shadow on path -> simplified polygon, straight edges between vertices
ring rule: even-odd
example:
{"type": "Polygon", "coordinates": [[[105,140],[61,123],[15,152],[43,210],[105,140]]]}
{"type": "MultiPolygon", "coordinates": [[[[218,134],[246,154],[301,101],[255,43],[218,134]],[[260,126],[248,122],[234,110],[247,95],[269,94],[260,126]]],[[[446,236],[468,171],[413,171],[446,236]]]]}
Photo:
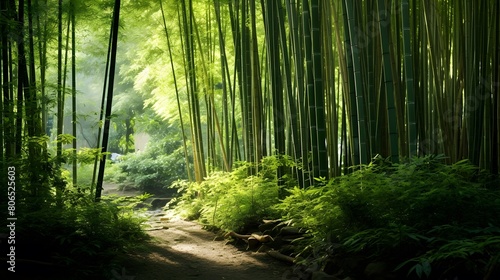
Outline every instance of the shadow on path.
{"type": "Polygon", "coordinates": [[[239,250],[231,245],[225,245],[225,241],[214,241],[215,235],[202,229],[200,225],[191,222],[176,219],[162,223],[167,229],[151,231],[150,234],[153,238],[144,251],[131,254],[124,264],[124,270],[117,272],[117,279],[142,280],[179,279],[190,279],[217,280],[224,279],[255,280],[259,279],[266,280],[291,279],[287,277],[291,270],[290,266],[273,259],[265,254],[239,250]]]}

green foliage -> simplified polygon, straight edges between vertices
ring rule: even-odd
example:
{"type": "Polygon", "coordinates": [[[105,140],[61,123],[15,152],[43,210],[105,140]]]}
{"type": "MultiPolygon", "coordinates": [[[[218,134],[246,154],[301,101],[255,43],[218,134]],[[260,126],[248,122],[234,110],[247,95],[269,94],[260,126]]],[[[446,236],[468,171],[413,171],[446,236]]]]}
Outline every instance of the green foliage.
{"type": "MultiPolygon", "coordinates": [[[[15,180],[16,186],[15,190],[17,199],[22,198],[22,205],[25,206],[27,211],[37,210],[54,202],[55,198],[53,192],[55,188],[64,188],[67,183],[67,178],[64,173],[58,166],[58,161],[48,153],[46,156],[40,154],[35,157],[28,158],[10,159],[5,162],[5,166],[9,166],[15,168],[15,180]]],[[[41,137],[36,141],[40,140],[39,144],[43,146],[45,137],[41,137]]],[[[0,202],[4,201],[0,197],[0,202]]]]}
{"type": "Polygon", "coordinates": [[[28,212],[22,212],[22,217],[19,217],[18,235],[20,240],[19,248],[23,253],[23,257],[35,259],[48,260],[57,264],[66,266],[74,275],[67,275],[68,279],[86,279],[92,275],[102,275],[110,272],[117,263],[117,257],[140,244],[147,236],[141,228],[141,224],[144,220],[133,213],[130,209],[140,201],[126,201],[104,197],[100,203],[95,203],[90,195],[80,189],[68,188],[63,195],[64,203],[63,207],[55,206],[46,207],[38,211],[28,212]]]}
{"type": "Polygon", "coordinates": [[[128,177],[127,174],[122,171],[122,169],[119,164],[114,163],[110,161],[111,162],[108,162],[105,169],[104,180],[109,182],[122,183],[126,184],[129,182],[127,181],[128,177]]]}
{"type": "MultiPolygon", "coordinates": [[[[238,231],[247,225],[256,223],[265,218],[277,218],[281,214],[273,206],[279,202],[279,189],[276,174],[278,166],[291,164],[292,162],[286,158],[266,157],[261,162],[257,168],[249,163],[241,163],[231,172],[215,171],[201,183],[194,183],[176,182],[173,187],[178,188],[183,194],[176,209],[183,216],[189,218],[198,218],[202,223],[229,231],[238,231]],[[249,176],[249,171],[258,169],[257,174],[249,176]]],[[[292,181],[285,178],[285,185],[291,185],[292,181]]]]}
{"type": "Polygon", "coordinates": [[[405,267],[419,276],[434,274],[451,275],[458,273],[465,266],[449,264],[459,259],[467,263],[467,270],[484,273],[498,260],[498,232],[495,232],[500,211],[500,190],[487,188],[491,182],[487,175],[466,161],[461,161],[451,165],[442,164],[442,157],[413,158],[405,164],[392,164],[377,158],[370,164],[350,174],[333,179],[327,183],[305,189],[294,188],[291,193],[277,208],[285,213],[285,218],[290,219],[298,226],[308,228],[314,244],[325,244],[342,243],[348,254],[359,254],[371,260],[388,260],[401,268],[405,267]]]}
{"type": "Polygon", "coordinates": [[[430,249],[424,253],[408,260],[400,264],[397,269],[405,267],[409,269],[408,275],[414,272],[420,279],[423,272],[428,278],[434,265],[438,271],[460,271],[464,266],[474,274],[484,274],[491,269],[500,264],[500,228],[491,225],[483,228],[464,228],[460,226],[443,225],[435,227],[427,233],[431,238],[423,237],[425,247],[430,249]]]}
{"type": "Polygon", "coordinates": [[[199,218],[203,204],[202,199],[198,195],[200,192],[200,184],[195,183],[184,180],[179,180],[172,183],[168,188],[177,189],[178,193],[183,194],[179,197],[174,198],[172,202],[177,204],[175,210],[180,216],[189,220],[194,220],[199,218]]]}
{"type": "Polygon", "coordinates": [[[71,144],[72,142],[75,138],[73,135],[69,134],[59,134],[56,141],[61,143],[64,144],[71,144]]]}
{"type": "MultiPolygon", "coordinates": [[[[77,154],[79,164],[77,169],[78,179],[77,183],[78,187],[85,190],[89,190],[92,182],[93,173],[94,169],[95,151],[98,149],[82,149],[82,151],[77,154]]],[[[125,182],[127,177],[125,173],[122,172],[120,167],[116,164],[109,160],[107,160],[104,176],[104,181],[110,182],[121,183],[125,182]]]]}
{"type": "Polygon", "coordinates": [[[90,148],[82,147],[84,148],[80,148],[77,154],[77,157],[78,163],[83,164],[93,164],[95,160],[96,156],[97,156],[99,160],[100,160],[102,156],[101,149],[99,148],[90,148]]]}
{"type": "MultiPolygon", "coordinates": [[[[41,262],[51,264],[50,277],[39,276],[45,279],[88,279],[105,275],[118,265],[118,257],[141,243],[147,236],[141,228],[142,219],[133,213],[132,209],[148,197],[144,196],[134,199],[117,199],[104,197],[100,203],[95,203],[89,188],[93,165],[79,164],[80,180],[76,186],[72,186],[70,172],[58,166],[55,156],[38,154],[31,157],[23,157],[6,163],[15,169],[16,202],[15,206],[16,222],[16,255],[21,257],[20,265],[26,272],[31,264],[41,262]],[[51,275],[57,271],[62,274],[62,278],[51,275]]],[[[0,233],[6,234],[6,226],[0,233]]],[[[6,209],[8,205],[0,200],[6,209]]]]}
{"type": "Polygon", "coordinates": [[[109,174],[120,181],[131,184],[143,191],[154,193],[165,192],[167,187],[175,181],[179,179],[187,179],[184,155],[179,142],[167,139],[159,141],[152,141],[145,151],[131,154],[121,157],[122,161],[114,165],[118,166],[121,170],[120,172],[110,172],[109,174]]]}

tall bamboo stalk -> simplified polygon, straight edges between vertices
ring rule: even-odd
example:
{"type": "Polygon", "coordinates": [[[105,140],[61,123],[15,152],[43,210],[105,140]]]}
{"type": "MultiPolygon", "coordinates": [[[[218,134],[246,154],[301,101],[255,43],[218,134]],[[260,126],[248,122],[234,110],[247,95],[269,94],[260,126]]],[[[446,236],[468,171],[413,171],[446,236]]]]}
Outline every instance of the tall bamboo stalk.
{"type": "Polygon", "coordinates": [[[408,0],[403,0],[402,2],[401,11],[403,36],[404,58],[404,69],[405,75],[407,96],[406,100],[407,108],[407,123],[409,152],[408,157],[416,156],[417,146],[417,135],[416,120],[415,116],[416,112],[415,107],[415,95],[413,69],[413,61],[410,41],[411,37],[410,22],[409,5],[408,0]]]}
{"type": "Polygon", "coordinates": [[[188,0],[188,5],[186,5],[186,0],[181,1],[183,33],[185,45],[186,65],[186,69],[189,86],[189,95],[191,115],[192,137],[194,146],[193,147],[195,163],[195,177],[198,182],[201,182],[206,175],[203,142],[201,127],[200,112],[196,71],[195,51],[194,50],[195,46],[193,41],[194,39],[194,22],[192,14],[193,11],[192,6],[192,1],[188,0]]]}
{"type": "Polygon", "coordinates": [[[72,163],[73,167],[73,185],[76,186],[77,184],[77,172],[78,168],[77,163],[77,127],[76,129],[77,120],[76,85],[76,37],[76,18],[75,1],[71,0],[70,3],[71,30],[71,34],[72,42],[71,41],[72,49],[71,47],[72,53],[71,67],[72,87],[72,101],[71,99],[72,107],[72,132],[73,138],[72,142],[73,154],[73,159],[72,163]]]}
{"type": "MultiPolygon", "coordinates": [[[[265,8],[266,14],[265,19],[267,23],[266,35],[267,55],[269,67],[272,100],[273,118],[273,132],[274,130],[275,151],[277,155],[284,155],[286,151],[285,142],[285,117],[284,112],[282,75],[280,69],[280,64],[279,41],[275,39],[279,37],[279,26],[277,26],[278,14],[278,9],[281,8],[278,2],[274,1],[267,1],[265,8]]],[[[279,180],[284,176],[284,169],[280,166],[277,171],[277,175],[279,180]]]]}
{"type": "MultiPolygon", "coordinates": [[[[58,0],[58,34],[57,45],[58,43],[57,52],[57,130],[56,159],[57,167],[60,169],[62,161],[62,141],[61,136],[63,133],[63,117],[64,115],[63,88],[62,57],[62,31],[62,17],[63,13],[62,4],[62,0],[58,0]]],[[[56,186],[56,199],[58,204],[61,205],[62,203],[62,191],[61,186],[56,186]]]]}
{"type": "Polygon", "coordinates": [[[358,27],[356,21],[356,8],[355,4],[361,2],[346,0],[346,5],[345,5],[347,17],[347,27],[349,30],[351,52],[353,64],[353,80],[355,92],[356,107],[359,139],[359,163],[365,164],[369,162],[370,157],[368,133],[368,128],[365,115],[366,111],[365,104],[364,89],[362,77],[360,55],[360,50],[358,44],[358,27]]]}
{"type": "Polygon", "coordinates": [[[387,112],[389,125],[390,151],[391,161],[395,163],[399,161],[398,137],[397,124],[397,119],[394,101],[394,93],[392,68],[390,55],[389,40],[389,26],[390,22],[386,19],[389,12],[385,4],[385,0],[379,0],[378,2],[380,31],[381,41],[380,39],[383,59],[383,76],[384,78],[385,100],[387,104],[387,112]]]}
{"type": "Polygon", "coordinates": [[[102,188],[104,176],[104,172],[106,161],[106,154],[108,147],[110,121],[113,96],[114,82],[115,77],[116,61],[118,37],[119,23],[121,0],[115,0],[113,11],[112,27],[112,31],[110,35],[111,39],[110,50],[110,54],[109,71],[107,74],[109,77],[109,81],[107,87],[106,110],[104,116],[104,122],[102,144],[102,150],[103,155],[100,160],[99,169],[97,180],[95,197],[95,201],[99,202],[101,198],[102,188]]]}
{"type": "Polygon", "coordinates": [[[193,180],[190,167],[188,154],[187,143],[187,138],[185,132],[184,124],[181,107],[180,101],[178,84],[176,76],[176,73],[173,60],[172,49],[169,35],[166,23],[162,0],[159,1],[162,15],[163,24],[167,42],[167,47],[169,52],[170,64],[172,72],[174,83],[175,92],[176,94],[177,106],[181,128],[183,144],[183,149],[186,166],[186,171],[188,175],[188,179],[191,181],[193,180]]]}

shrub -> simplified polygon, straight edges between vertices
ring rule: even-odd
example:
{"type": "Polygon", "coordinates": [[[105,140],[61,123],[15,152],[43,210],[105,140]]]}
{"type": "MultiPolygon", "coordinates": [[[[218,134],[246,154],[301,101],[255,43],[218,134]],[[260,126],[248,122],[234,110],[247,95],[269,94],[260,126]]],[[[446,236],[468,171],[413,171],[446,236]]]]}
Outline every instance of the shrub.
{"type": "MultiPolygon", "coordinates": [[[[312,238],[311,243],[327,248],[328,244],[341,243],[349,254],[360,254],[372,260],[382,259],[409,269],[421,276],[430,272],[430,267],[435,267],[435,275],[457,275],[457,270],[436,269],[459,258],[470,255],[473,268],[484,275],[494,261],[498,262],[499,256],[490,252],[498,252],[498,241],[490,229],[498,227],[498,213],[500,213],[500,190],[486,187],[492,185],[487,175],[466,161],[461,161],[451,165],[446,165],[441,162],[442,157],[415,158],[404,164],[391,164],[379,159],[350,174],[333,179],[323,184],[305,189],[294,188],[277,208],[285,213],[285,218],[290,219],[298,226],[308,228],[312,238]]],[[[458,265],[455,269],[464,269],[458,265]]]]}
{"type": "Polygon", "coordinates": [[[182,149],[174,143],[168,140],[164,140],[151,143],[145,151],[126,155],[122,157],[122,161],[114,165],[120,168],[121,172],[114,172],[109,178],[118,178],[119,183],[129,183],[143,191],[151,193],[162,193],[166,192],[166,187],[170,185],[177,180],[182,179],[187,179],[185,159],[182,149]]]}
{"type": "MultiPolygon", "coordinates": [[[[202,223],[229,231],[239,231],[248,225],[256,223],[265,218],[276,218],[280,216],[279,212],[273,206],[279,202],[280,189],[276,175],[276,169],[280,166],[292,165],[289,158],[267,157],[257,166],[247,163],[241,163],[231,172],[214,172],[201,183],[177,183],[173,186],[179,188],[183,193],[176,210],[185,217],[198,218],[202,223]]],[[[283,178],[285,186],[293,184],[290,179],[283,178]]]]}
{"type": "Polygon", "coordinates": [[[23,258],[53,263],[54,265],[64,267],[64,279],[87,279],[91,277],[101,277],[111,273],[112,269],[118,268],[117,257],[138,245],[148,237],[141,228],[141,223],[145,220],[132,213],[129,206],[138,202],[133,200],[127,203],[106,197],[99,203],[95,203],[89,195],[82,195],[76,191],[66,191],[63,197],[64,205],[46,207],[37,211],[29,212],[22,212],[17,230],[19,242],[18,249],[23,258]]]}
{"type": "MultiPolygon", "coordinates": [[[[307,229],[308,237],[300,241],[299,255],[305,257],[307,262],[324,264],[330,259],[363,259],[364,263],[382,261],[395,270],[399,278],[426,277],[433,279],[453,279],[457,274],[468,279],[489,278],[500,264],[500,246],[498,218],[500,211],[500,190],[497,182],[476,167],[464,160],[451,165],[444,164],[442,155],[414,158],[402,164],[394,164],[377,157],[369,165],[357,167],[352,173],[325,181],[318,180],[317,185],[304,189],[295,186],[293,180],[284,179],[286,197],[280,201],[281,189],[275,174],[278,166],[294,166],[289,159],[274,157],[264,158],[258,167],[243,162],[231,172],[214,172],[201,183],[189,183],[180,181],[173,184],[183,193],[176,210],[187,216],[198,218],[204,223],[226,230],[239,230],[263,218],[283,218],[294,225],[307,229]]],[[[353,272],[365,269],[357,267],[353,272]]]]}

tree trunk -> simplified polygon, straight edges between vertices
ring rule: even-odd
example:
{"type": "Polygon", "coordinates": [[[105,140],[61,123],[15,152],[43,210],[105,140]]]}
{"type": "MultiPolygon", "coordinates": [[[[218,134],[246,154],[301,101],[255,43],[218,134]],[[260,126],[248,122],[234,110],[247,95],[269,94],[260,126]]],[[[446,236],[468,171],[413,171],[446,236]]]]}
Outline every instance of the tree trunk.
{"type": "Polygon", "coordinates": [[[112,30],[110,35],[111,37],[111,41],[109,69],[108,75],[109,75],[107,91],[106,107],[103,132],[102,148],[101,150],[103,154],[99,165],[99,169],[96,188],[95,201],[99,202],[101,198],[103,180],[104,176],[104,172],[106,160],[106,155],[109,138],[109,132],[111,112],[113,95],[114,84],[116,64],[117,45],[118,37],[119,24],[120,8],[120,0],[115,0],[113,13],[112,30]]]}

